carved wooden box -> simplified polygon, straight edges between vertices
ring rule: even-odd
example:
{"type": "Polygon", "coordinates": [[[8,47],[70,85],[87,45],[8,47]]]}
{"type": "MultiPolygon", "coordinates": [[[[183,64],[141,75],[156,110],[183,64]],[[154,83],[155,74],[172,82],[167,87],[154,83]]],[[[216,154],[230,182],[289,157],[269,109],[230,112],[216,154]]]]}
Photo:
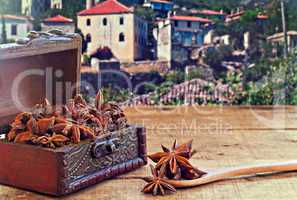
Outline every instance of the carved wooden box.
{"type": "MultiPolygon", "coordinates": [[[[28,145],[9,143],[8,144],[2,134],[0,140],[0,183],[6,185],[56,196],[60,196],[68,194],[90,186],[117,175],[125,173],[144,165],[147,163],[146,152],[146,137],[144,127],[130,125],[121,130],[99,137],[94,141],[85,141],[75,145],[70,145],[55,149],[51,149],[28,145]]],[[[18,112],[25,111],[21,108],[29,108],[47,98],[54,104],[63,103],[79,91],[80,74],[81,44],[80,36],[75,35],[51,36],[43,37],[32,40],[25,44],[18,44],[4,45],[0,46],[0,121],[1,125],[9,124],[18,112]],[[69,92],[67,88],[69,84],[75,86],[73,91],[69,92]],[[49,78],[45,73],[54,73],[49,78]],[[16,80],[21,82],[16,85],[16,80]],[[55,75],[59,70],[59,76],[55,75]]]]}

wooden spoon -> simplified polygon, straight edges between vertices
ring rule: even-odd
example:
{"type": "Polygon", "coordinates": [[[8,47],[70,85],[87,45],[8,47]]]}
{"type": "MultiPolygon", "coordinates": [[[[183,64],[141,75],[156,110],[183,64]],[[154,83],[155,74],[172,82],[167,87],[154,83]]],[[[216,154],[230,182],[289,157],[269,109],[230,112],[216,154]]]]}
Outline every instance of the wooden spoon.
{"type": "Polygon", "coordinates": [[[167,182],[176,188],[182,188],[193,187],[224,180],[236,178],[240,178],[244,176],[253,176],[259,174],[271,174],[275,173],[288,172],[297,171],[297,160],[292,160],[294,161],[276,163],[263,165],[249,166],[233,168],[230,168],[219,170],[215,172],[210,172],[198,179],[190,180],[166,180],[166,183],[167,182]]]}

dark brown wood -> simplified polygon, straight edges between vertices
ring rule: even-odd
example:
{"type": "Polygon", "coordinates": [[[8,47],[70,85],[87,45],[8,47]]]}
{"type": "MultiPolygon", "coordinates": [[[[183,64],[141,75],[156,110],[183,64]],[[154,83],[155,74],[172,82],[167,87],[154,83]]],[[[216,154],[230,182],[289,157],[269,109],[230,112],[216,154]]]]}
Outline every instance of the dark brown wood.
{"type": "Polygon", "coordinates": [[[58,191],[58,170],[59,164],[57,159],[58,155],[53,151],[46,149],[36,147],[27,145],[11,144],[0,142],[0,153],[1,157],[0,172],[0,183],[7,185],[30,190],[55,195],[58,191]]]}
{"type": "Polygon", "coordinates": [[[21,109],[19,105],[26,108],[30,108],[34,105],[41,102],[45,97],[54,104],[61,104],[73,96],[73,94],[79,91],[80,71],[81,45],[81,40],[79,35],[73,35],[72,39],[66,37],[63,39],[59,38],[48,40],[43,40],[30,45],[18,45],[14,44],[8,45],[0,45],[0,124],[7,123],[11,121],[17,113],[27,110],[21,109]],[[66,88],[69,84],[73,88],[66,88]]]}

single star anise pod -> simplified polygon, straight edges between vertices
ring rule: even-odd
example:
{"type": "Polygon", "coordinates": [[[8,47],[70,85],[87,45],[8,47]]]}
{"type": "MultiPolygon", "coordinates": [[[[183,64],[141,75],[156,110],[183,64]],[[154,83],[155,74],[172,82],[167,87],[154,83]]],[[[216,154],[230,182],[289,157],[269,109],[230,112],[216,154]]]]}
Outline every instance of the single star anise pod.
{"type": "Polygon", "coordinates": [[[189,160],[191,158],[195,151],[192,151],[192,140],[186,143],[179,146],[177,146],[176,141],[175,139],[175,141],[171,149],[171,150],[162,145],[161,146],[163,150],[163,152],[159,152],[148,156],[153,162],[157,163],[156,168],[158,171],[164,165],[166,169],[165,173],[168,178],[178,180],[182,178],[187,179],[194,179],[199,178],[206,173],[192,166],[189,160]]]}
{"type": "Polygon", "coordinates": [[[168,191],[173,193],[176,192],[176,189],[166,181],[165,176],[165,166],[161,167],[160,171],[158,173],[157,169],[154,168],[153,165],[150,165],[152,175],[154,176],[152,178],[151,176],[148,180],[147,179],[148,183],[144,188],[142,191],[142,192],[147,193],[153,193],[151,194],[156,195],[160,194],[165,195],[165,192],[168,191]]]}
{"type": "Polygon", "coordinates": [[[58,147],[63,146],[63,144],[69,141],[69,138],[66,137],[62,135],[58,134],[54,134],[54,135],[50,137],[48,136],[43,136],[39,137],[37,136],[33,136],[31,139],[34,144],[36,144],[41,145],[45,147],[54,148],[58,147]]]}

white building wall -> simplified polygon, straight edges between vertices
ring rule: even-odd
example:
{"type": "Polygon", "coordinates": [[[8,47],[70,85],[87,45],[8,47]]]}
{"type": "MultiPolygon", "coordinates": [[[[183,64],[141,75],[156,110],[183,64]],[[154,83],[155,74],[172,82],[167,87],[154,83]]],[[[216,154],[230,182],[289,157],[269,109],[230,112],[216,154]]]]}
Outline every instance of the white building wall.
{"type": "Polygon", "coordinates": [[[170,20],[165,20],[158,23],[158,27],[156,31],[157,41],[157,55],[158,59],[163,60],[165,60],[169,62],[171,61],[172,44],[171,25],[170,20]]]}
{"type": "Polygon", "coordinates": [[[22,7],[21,10],[22,14],[25,15],[31,15],[32,4],[32,0],[22,0],[21,7],[22,7]]]}
{"type": "Polygon", "coordinates": [[[51,8],[54,9],[62,9],[63,8],[62,1],[63,0],[51,0],[51,8]]]}
{"type": "Polygon", "coordinates": [[[147,28],[147,24],[140,21],[135,22],[135,17],[133,13],[127,13],[123,14],[96,15],[78,16],[78,27],[82,32],[84,36],[91,35],[91,41],[88,45],[87,53],[91,54],[101,46],[102,47],[106,46],[110,48],[116,57],[123,62],[132,62],[136,59],[140,59],[143,45],[139,44],[138,39],[141,35],[147,39],[147,28]],[[119,41],[119,36],[122,32],[125,37],[125,41],[119,41]],[[120,25],[120,20],[122,17],[124,20],[124,24],[120,25]],[[103,26],[103,21],[105,18],[107,21],[107,25],[103,26]],[[91,20],[91,25],[87,27],[87,20],[91,20]]]}
{"type": "MultiPolygon", "coordinates": [[[[25,21],[21,21],[17,20],[13,21],[14,20],[6,20],[5,24],[7,37],[8,40],[17,40],[23,38],[25,38],[27,36],[28,32],[32,30],[32,24],[25,21]],[[14,27],[15,25],[17,31],[16,35],[12,34],[13,25],[14,27]]],[[[0,22],[0,30],[2,30],[2,25],[0,22]]],[[[0,37],[2,37],[1,34],[0,37]]]]}

